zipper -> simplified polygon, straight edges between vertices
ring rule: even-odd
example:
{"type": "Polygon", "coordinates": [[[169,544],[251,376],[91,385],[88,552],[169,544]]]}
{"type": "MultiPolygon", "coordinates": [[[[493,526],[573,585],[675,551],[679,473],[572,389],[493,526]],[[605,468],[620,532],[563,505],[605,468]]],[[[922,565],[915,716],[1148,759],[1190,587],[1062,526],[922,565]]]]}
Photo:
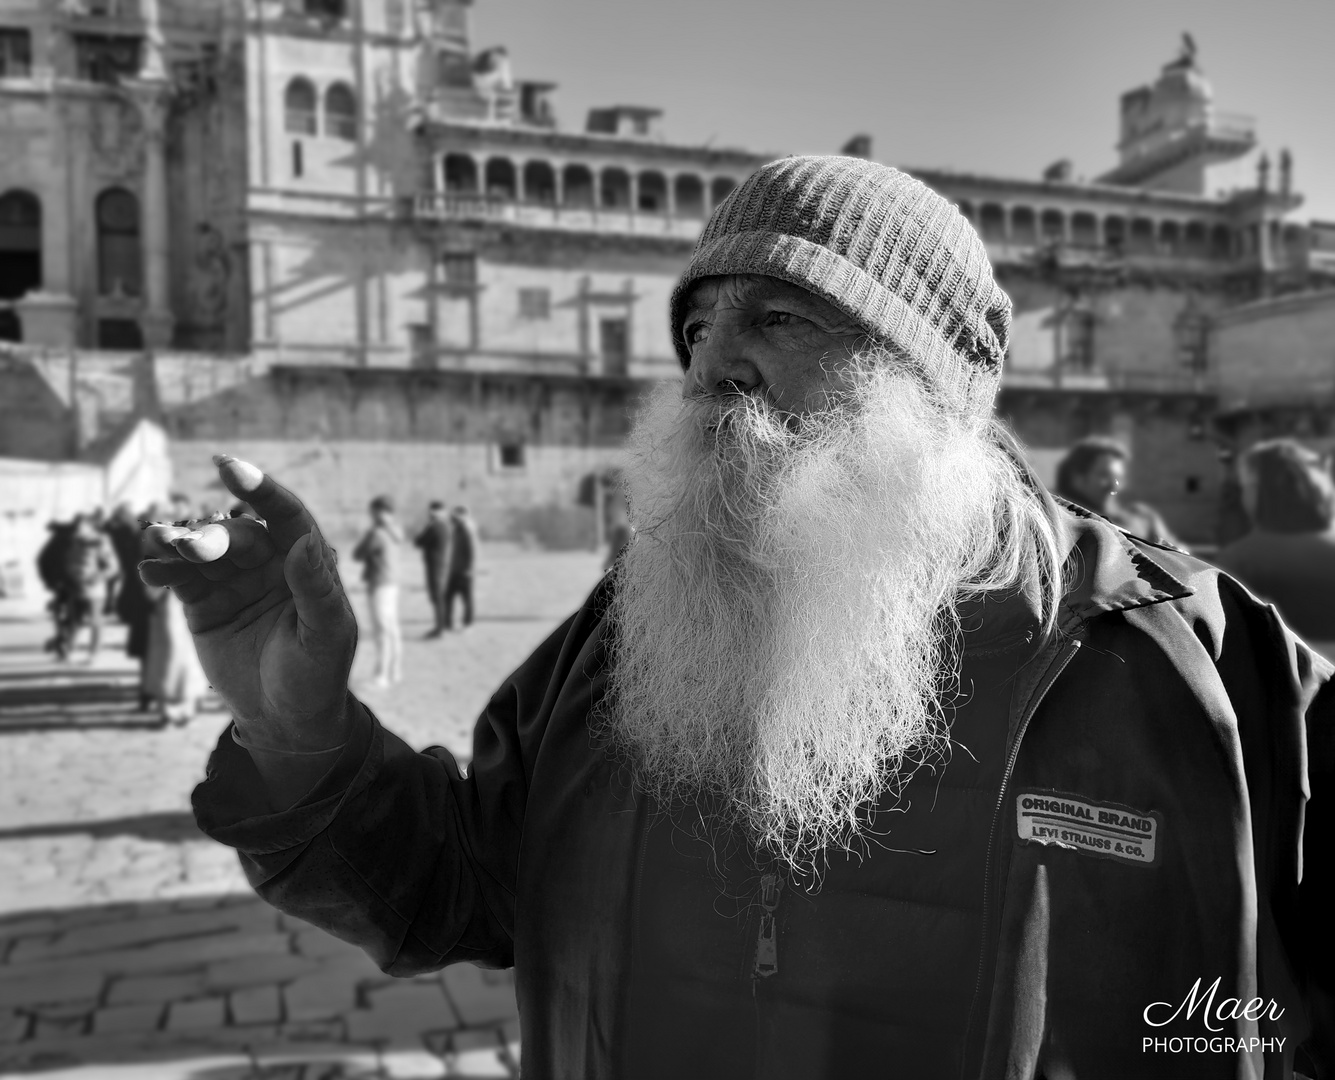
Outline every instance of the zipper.
{"type": "Polygon", "coordinates": [[[1046,694],[1078,650],[1082,642],[1072,638],[1062,646],[1048,666],[1022,710],[1008,753],[990,826],[985,864],[985,874],[982,913],[982,937],[974,991],[964,1045],[965,1056],[961,1064],[961,1076],[969,1063],[968,1057],[978,1019],[977,1013],[990,940],[991,903],[994,851],[1009,784],[1021,743],[1030,721],[1046,694]]]}
{"type": "MultiPolygon", "coordinates": [[[[757,980],[771,977],[778,972],[776,911],[783,882],[778,874],[771,872],[763,875],[761,881],[760,902],[762,909],[758,930],[753,973],[753,980],[757,980]]],[[[756,989],[753,981],[753,995],[756,989]]]]}

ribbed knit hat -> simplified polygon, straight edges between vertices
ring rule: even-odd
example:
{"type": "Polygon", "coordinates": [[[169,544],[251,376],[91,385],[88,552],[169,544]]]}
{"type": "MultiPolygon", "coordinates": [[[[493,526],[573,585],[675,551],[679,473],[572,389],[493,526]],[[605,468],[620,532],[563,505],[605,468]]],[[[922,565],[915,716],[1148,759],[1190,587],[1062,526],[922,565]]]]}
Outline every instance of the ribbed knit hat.
{"type": "Polygon", "coordinates": [[[682,333],[686,299],[693,283],[704,277],[737,274],[765,275],[787,280],[823,298],[854,318],[876,340],[891,345],[916,362],[955,404],[979,415],[991,409],[1009,337],[1011,302],[995,282],[982,240],[955,207],[916,179],[893,168],[858,158],[831,156],[788,157],[761,167],[715,209],[697,244],[687,270],[670,297],[670,323],[676,350],[684,367],[691,358],[682,333]]]}

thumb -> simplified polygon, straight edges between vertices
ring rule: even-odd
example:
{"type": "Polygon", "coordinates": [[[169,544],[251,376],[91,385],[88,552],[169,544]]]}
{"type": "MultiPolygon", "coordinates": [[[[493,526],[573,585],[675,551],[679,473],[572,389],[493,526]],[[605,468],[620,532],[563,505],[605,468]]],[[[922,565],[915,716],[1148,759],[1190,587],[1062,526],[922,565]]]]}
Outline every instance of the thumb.
{"type": "Polygon", "coordinates": [[[325,544],[316,530],[312,530],[293,544],[284,561],[284,577],[294,599],[299,623],[299,635],[302,645],[308,649],[317,642],[323,645],[342,645],[340,630],[355,624],[342,587],[325,544]]]}

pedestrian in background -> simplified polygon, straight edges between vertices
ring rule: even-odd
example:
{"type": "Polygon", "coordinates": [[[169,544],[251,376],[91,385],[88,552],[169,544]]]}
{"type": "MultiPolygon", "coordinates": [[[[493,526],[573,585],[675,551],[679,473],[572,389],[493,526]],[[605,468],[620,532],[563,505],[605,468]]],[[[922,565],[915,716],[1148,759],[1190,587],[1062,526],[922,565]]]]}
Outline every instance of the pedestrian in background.
{"type": "MultiPolygon", "coordinates": [[[[176,726],[184,726],[195,715],[208,691],[208,681],[200,663],[181,600],[169,589],[149,590],[147,598],[150,605],[144,655],[141,666],[140,705],[145,710],[155,702],[163,721],[176,726]]],[[[155,505],[149,512],[149,520],[163,520],[169,514],[176,520],[189,521],[192,508],[187,497],[178,493],[172,495],[170,509],[155,505]]]]}
{"type": "Polygon", "coordinates": [[[383,689],[402,678],[402,640],[399,619],[399,547],[405,538],[395,518],[393,501],[388,495],[378,495],[369,503],[372,525],[354,550],[353,557],[364,564],[363,578],[367,586],[372,633],[377,652],[375,686],[383,689]]]}
{"type": "Polygon", "coordinates": [[[1104,436],[1090,436],[1076,443],[1057,466],[1055,494],[1103,517],[1130,534],[1153,543],[1186,550],[1173,535],[1159,513],[1146,503],[1123,501],[1119,496],[1130,458],[1129,450],[1117,440],[1104,436]]]}
{"type": "Polygon", "coordinates": [[[413,543],[422,551],[427,590],[434,616],[434,626],[425,636],[430,639],[440,636],[447,627],[445,590],[449,572],[449,561],[453,526],[443,502],[437,500],[430,503],[428,509],[428,522],[413,543]]]}
{"type": "Polygon", "coordinates": [[[89,629],[88,663],[94,662],[99,649],[108,582],[117,573],[117,559],[103,528],[100,510],[76,515],[66,551],[66,577],[67,599],[63,620],[58,630],[57,654],[63,658],[72,652],[80,629],[86,625],[89,629]]]}
{"type": "Polygon", "coordinates": [[[1241,458],[1239,472],[1243,503],[1253,523],[1250,533],[1219,551],[1216,564],[1276,606],[1287,623],[1302,636],[1324,645],[1323,652],[1335,649],[1335,495],[1335,486],[1323,460],[1314,452],[1287,438],[1258,443],[1241,458]]]}
{"type": "Polygon", "coordinates": [[[449,571],[444,598],[444,624],[446,629],[452,629],[454,600],[457,596],[462,602],[462,627],[471,627],[474,616],[473,573],[475,564],[477,544],[477,530],[466,506],[459,505],[452,508],[450,518],[452,528],[449,558],[449,571]]]}
{"type": "Polygon", "coordinates": [[[140,671],[140,711],[149,711],[151,697],[147,692],[145,674],[151,618],[154,610],[157,590],[150,590],[139,578],[137,567],[142,558],[142,532],[135,516],[128,504],[121,503],[109,520],[106,530],[120,566],[120,577],[115,599],[115,614],[127,626],[126,655],[139,661],[140,671]]]}

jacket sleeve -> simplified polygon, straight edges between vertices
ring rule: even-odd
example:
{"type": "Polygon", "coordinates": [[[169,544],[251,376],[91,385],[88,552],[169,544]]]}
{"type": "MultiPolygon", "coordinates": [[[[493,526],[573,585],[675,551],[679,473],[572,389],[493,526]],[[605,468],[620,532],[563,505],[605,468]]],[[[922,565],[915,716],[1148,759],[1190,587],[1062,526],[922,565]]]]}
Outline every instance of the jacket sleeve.
{"type": "Polygon", "coordinates": [[[407,975],[466,960],[491,966],[512,965],[517,866],[528,792],[538,748],[564,683],[588,676],[588,655],[600,632],[601,586],[584,606],[541,645],[493,696],[474,729],[472,766],[466,774],[446,750],[435,746],[418,754],[381,726],[362,704],[354,703],[354,733],[333,766],[307,795],[289,810],[272,813],[264,786],[248,753],[225,732],[193,797],[197,820],[206,834],[237,849],[250,883],[267,902],[362,947],[388,974],[407,975]]]}
{"type": "Polygon", "coordinates": [[[1261,921],[1260,965],[1274,974],[1281,966],[1293,973],[1306,1013],[1309,1032],[1298,1054],[1299,1071],[1323,1078],[1335,1076],[1335,926],[1329,916],[1335,905],[1335,715],[1335,684],[1331,680],[1331,665],[1284,626],[1275,608],[1257,600],[1230,578],[1220,576],[1217,583],[1228,627],[1218,665],[1238,713],[1255,831],[1254,840],[1261,908],[1272,916],[1261,921]],[[1266,941],[1265,927],[1272,927],[1277,940],[1266,941]]]}

